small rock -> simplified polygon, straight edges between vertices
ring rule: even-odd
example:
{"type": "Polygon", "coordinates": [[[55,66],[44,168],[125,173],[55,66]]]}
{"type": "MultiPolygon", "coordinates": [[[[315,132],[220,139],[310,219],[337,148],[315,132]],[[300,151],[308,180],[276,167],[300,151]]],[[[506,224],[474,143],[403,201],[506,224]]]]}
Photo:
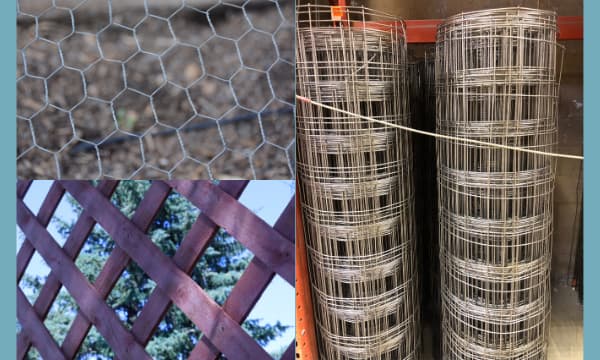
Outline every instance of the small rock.
{"type": "Polygon", "coordinates": [[[190,63],[185,67],[184,71],[184,75],[187,81],[192,81],[200,77],[202,73],[200,68],[194,63],[190,63]]]}
{"type": "Polygon", "coordinates": [[[207,97],[214,96],[218,89],[218,85],[216,81],[203,81],[202,84],[203,90],[203,94],[207,97]]]}

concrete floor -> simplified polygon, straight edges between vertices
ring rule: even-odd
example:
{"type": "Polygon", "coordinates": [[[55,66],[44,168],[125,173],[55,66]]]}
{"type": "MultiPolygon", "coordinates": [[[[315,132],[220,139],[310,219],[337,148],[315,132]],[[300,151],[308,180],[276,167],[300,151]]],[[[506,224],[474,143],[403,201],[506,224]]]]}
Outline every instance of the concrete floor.
{"type": "Polygon", "coordinates": [[[579,360],[583,359],[583,307],[578,301],[577,292],[566,286],[558,286],[553,289],[552,298],[552,305],[551,322],[548,360],[579,360]]]}
{"type": "MultiPolygon", "coordinates": [[[[561,285],[554,287],[552,295],[552,306],[550,336],[548,351],[548,360],[583,360],[583,307],[578,301],[577,292],[566,286],[561,285]]],[[[423,360],[433,360],[432,349],[431,329],[429,324],[424,324],[423,335],[423,360]]]]}

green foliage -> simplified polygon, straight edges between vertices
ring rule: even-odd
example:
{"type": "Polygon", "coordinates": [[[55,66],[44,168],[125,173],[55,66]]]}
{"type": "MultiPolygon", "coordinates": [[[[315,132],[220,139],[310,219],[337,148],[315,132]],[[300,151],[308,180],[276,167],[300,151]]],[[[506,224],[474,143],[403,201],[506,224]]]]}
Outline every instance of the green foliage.
{"type": "MultiPolygon", "coordinates": [[[[222,305],[252,258],[252,254],[223,230],[219,230],[192,272],[191,277],[218,303],[222,305]]],[[[168,256],[173,256],[199,214],[199,210],[178,194],[172,193],[168,197],[162,209],[152,223],[148,232],[153,242],[168,256]]],[[[155,331],[154,335],[146,348],[150,355],[158,359],[186,359],[201,335],[194,324],[173,304],[155,331]]],[[[107,299],[108,305],[112,307],[126,326],[130,328],[138,317],[150,295],[156,287],[156,283],[149,278],[135,262],[131,261],[123,273],[107,299]]],[[[76,261],[77,266],[92,283],[115,247],[114,240],[99,226],[95,226],[76,261]]],[[[46,325],[59,343],[63,340],[76,313],[78,307],[63,288],[46,321],[46,325]]],[[[139,181],[125,181],[120,183],[111,199],[114,205],[128,218],[132,217],[151,183],[139,181]]],[[[92,328],[87,336],[77,357],[79,359],[99,359],[114,358],[114,353],[96,329],[92,328]]],[[[260,345],[265,345],[282,334],[288,328],[278,322],[274,324],[260,324],[259,319],[248,319],[242,326],[260,345]]],[[[24,280],[25,286],[32,288],[34,293],[39,291],[45,280],[28,277],[24,280]]],[[[62,236],[66,237],[70,234],[73,224],[54,219],[62,236]]],[[[80,207],[72,198],[68,200],[78,214],[82,211],[80,207]]]]}
{"type": "Polygon", "coordinates": [[[260,344],[264,346],[277,337],[277,335],[286,330],[289,327],[283,325],[278,321],[273,325],[261,325],[259,319],[249,319],[243,323],[243,327],[248,333],[252,335],[255,340],[260,344]]]}
{"type": "Polygon", "coordinates": [[[131,131],[134,127],[138,119],[138,115],[133,111],[128,111],[122,108],[120,108],[117,112],[117,121],[122,129],[126,130],[127,131],[131,131]]]}

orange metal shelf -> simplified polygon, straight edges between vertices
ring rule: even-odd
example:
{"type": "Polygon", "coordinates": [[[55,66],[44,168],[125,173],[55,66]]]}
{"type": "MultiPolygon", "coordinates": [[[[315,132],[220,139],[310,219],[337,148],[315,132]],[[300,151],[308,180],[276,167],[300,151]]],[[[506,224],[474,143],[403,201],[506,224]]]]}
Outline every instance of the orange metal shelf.
{"type": "MultiPolygon", "coordinates": [[[[442,23],[443,20],[439,19],[428,19],[424,20],[405,20],[406,28],[406,35],[407,43],[435,43],[436,39],[436,33],[438,25],[442,23]]],[[[557,20],[559,31],[559,40],[583,40],[583,16],[558,16],[557,20]]],[[[342,7],[346,6],[346,0],[330,0],[330,4],[342,7]]]]}
{"type": "MultiPolygon", "coordinates": [[[[438,19],[432,19],[428,20],[406,20],[406,33],[407,43],[434,43],[436,39],[436,34],[437,26],[443,21],[438,19]]],[[[559,40],[583,40],[583,16],[558,16],[557,22],[559,29],[559,40]]]]}
{"type": "MultiPolygon", "coordinates": [[[[301,213],[301,207],[298,195],[296,197],[296,359],[307,360],[318,360],[318,354],[315,335],[315,329],[311,294],[306,253],[306,248],[304,240],[303,227],[301,213]]],[[[298,187],[296,193],[298,194],[298,187]]]]}
{"type": "Polygon", "coordinates": [[[559,40],[583,40],[583,16],[559,16],[557,22],[558,20],[559,32],[559,40]]]}

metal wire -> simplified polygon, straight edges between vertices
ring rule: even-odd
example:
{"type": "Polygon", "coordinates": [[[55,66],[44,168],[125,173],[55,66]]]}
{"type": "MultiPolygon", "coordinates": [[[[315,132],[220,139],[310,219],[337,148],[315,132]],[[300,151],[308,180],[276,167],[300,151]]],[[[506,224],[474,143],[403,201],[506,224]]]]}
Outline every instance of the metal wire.
{"type": "Polygon", "coordinates": [[[293,94],[293,3],[287,0],[216,1],[180,0],[123,0],[119,1],[71,0],[18,0],[17,5],[18,32],[17,111],[17,169],[19,178],[160,178],[294,178],[293,94]],[[232,123],[225,120],[249,117],[248,121],[232,123]]]}
{"type": "Polygon", "coordinates": [[[536,150],[518,145],[506,145],[498,143],[476,140],[471,138],[446,135],[435,132],[425,131],[408,126],[397,124],[352,112],[330,106],[320,102],[298,95],[296,95],[296,99],[322,108],[348,115],[361,119],[406,131],[411,133],[429,136],[440,139],[455,141],[466,144],[471,144],[483,146],[486,146],[497,149],[502,149],[550,157],[577,160],[584,160],[583,156],[577,155],[536,150]]]}
{"type": "MultiPolygon", "coordinates": [[[[420,359],[420,326],[416,260],[414,214],[414,193],[412,179],[412,147],[409,133],[306,102],[297,101],[298,171],[313,297],[319,350],[322,359],[420,359]]],[[[297,94],[342,109],[397,124],[409,125],[406,51],[403,23],[397,19],[362,7],[347,7],[339,20],[333,21],[329,6],[297,5],[297,94]]]]}
{"type": "MultiPolygon", "coordinates": [[[[546,359],[550,308],[550,272],[555,159],[549,156],[448,140],[437,139],[441,284],[442,300],[443,359],[546,359]]],[[[560,49],[556,41],[557,29],[555,13],[527,8],[507,8],[464,13],[447,19],[439,28],[436,49],[436,91],[437,133],[524,148],[552,152],[557,136],[557,109],[560,72],[557,59],[560,49]]]]}

